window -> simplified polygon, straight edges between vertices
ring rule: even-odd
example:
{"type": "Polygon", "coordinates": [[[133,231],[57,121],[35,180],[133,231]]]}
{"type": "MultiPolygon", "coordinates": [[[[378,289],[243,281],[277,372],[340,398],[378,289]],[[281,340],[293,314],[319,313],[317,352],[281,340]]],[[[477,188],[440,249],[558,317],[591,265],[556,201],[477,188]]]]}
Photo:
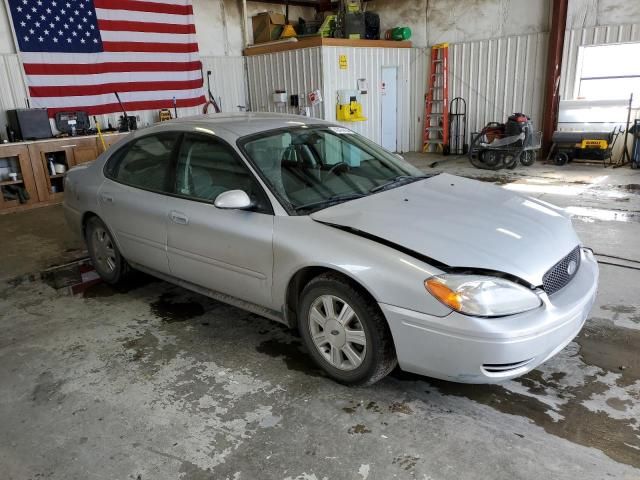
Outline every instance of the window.
{"type": "Polygon", "coordinates": [[[176,132],[168,132],[160,134],[145,136],[130,143],[112,157],[107,165],[105,172],[109,178],[122,183],[143,189],[160,192],[171,192],[171,170],[172,154],[180,134],[176,132]]]}
{"type": "Polygon", "coordinates": [[[581,47],[578,60],[575,98],[590,100],[628,100],[632,92],[635,98],[640,98],[640,46],[639,42],[581,47]]]}
{"type": "Polygon", "coordinates": [[[374,193],[383,185],[398,178],[409,181],[422,175],[420,171],[396,156],[387,152],[363,137],[343,128],[335,127],[307,127],[276,130],[240,139],[240,144],[261,175],[284,204],[293,210],[307,212],[306,207],[346,196],[362,196],[374,193]]]}
{"type": "Polygon", "coordinates": [[[234,153],[229,146],[204,136],[187,134],[182,143],[178,157],[176,176],[176,186],[175,190],[178,195],[201,201],[213,203],[221,193],[231,190],[244,190],[254,202],[256,206],[255,211],[271,213],[271,208],[263,190],[247,167],[234,153]]]}

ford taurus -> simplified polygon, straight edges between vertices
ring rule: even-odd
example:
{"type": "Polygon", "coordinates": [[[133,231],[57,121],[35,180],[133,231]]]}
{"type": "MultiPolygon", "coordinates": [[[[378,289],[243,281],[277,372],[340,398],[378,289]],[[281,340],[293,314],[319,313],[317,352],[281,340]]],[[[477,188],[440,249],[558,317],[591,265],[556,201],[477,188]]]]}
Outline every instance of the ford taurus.
{"type": "Polygon", "coordinates": [[[582,246],[564,211],[535,199],[523,197],[496,186],[443,173],[427,175],[363,137],[344,127],[303,117],[269,114],[241,114],[198,117],[167,122],[131,134],[88,165],[78,166],[66,174],[64,207],[69,225],[85,239],[93,264],[105,283],[119,283],[132,268],[297,328],[311,357],[331,378],[346,384],[372,384],[387,375],[396,365],[407,371],[457,382],[494,383],[525,374],[560,351],[579,333],[595,298],[599,272],[592,251],[582,246]]]}

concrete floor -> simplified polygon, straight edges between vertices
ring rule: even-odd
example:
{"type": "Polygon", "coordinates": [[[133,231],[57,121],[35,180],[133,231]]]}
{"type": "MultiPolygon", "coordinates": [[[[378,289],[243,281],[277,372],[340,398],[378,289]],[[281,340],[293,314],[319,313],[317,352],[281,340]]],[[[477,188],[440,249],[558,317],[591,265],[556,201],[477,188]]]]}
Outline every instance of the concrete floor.
{"type": "MultiPolygon", "coordinates": [[[[601,255],[601,287],[595,307],[583,332],[559,355],[526,376],[498,386],[459,385],[397,372],[371,388],[345,388],[325,378],[308,360],[298,338],[277,324],[142,275],[117,290],[99,284],[80,297],[61,296],[43,283],[0,283],[0,466],[6,479],[292,479],[311,480],[334,479],[569,479],[640,479],[640,250],[640,173],[575,165],[561,170],[542,165],[510,172],[484,172],[468,167],[464,160],[448,159],[435,168],[492,181],[568,208],[583,241],[601,255]]],[[[410,154],[409,159],[427,170],[435,157],[410,154]]]]}
{"type": "Polygon", "coordinates": [[[81,241],[73,235],[66,225],[61,205],[38,208],[20,213],[0,215],[0,249],[2,253],[0,269],[0,282],[11,280],[27,275],[39,272],[49,267],[63,264],[86,256],[85,248],[81,241]]]}

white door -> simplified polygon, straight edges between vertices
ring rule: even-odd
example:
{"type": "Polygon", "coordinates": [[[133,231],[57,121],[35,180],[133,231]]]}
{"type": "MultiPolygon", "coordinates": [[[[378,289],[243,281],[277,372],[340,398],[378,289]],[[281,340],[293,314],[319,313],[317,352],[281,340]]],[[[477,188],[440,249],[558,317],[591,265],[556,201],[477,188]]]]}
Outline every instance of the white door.
{"type": "Polygon", "coordinates": [[[393,152],[397,151],[397,67],[382,67],[381,102],[381,129],[382,147],[393,152]]]}

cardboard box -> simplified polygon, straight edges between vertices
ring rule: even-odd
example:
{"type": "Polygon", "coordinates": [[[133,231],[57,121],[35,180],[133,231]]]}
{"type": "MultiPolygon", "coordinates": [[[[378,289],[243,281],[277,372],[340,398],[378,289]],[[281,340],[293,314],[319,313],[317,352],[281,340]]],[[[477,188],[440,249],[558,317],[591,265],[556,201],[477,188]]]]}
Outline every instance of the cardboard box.
{"type": "Polygon", "coordinates": [[[285,16],[282,14],[271,12],[264,12],[252,17],[252,24],[254,44],[267,42],[279,39],[286,21],[285,16]]]}

